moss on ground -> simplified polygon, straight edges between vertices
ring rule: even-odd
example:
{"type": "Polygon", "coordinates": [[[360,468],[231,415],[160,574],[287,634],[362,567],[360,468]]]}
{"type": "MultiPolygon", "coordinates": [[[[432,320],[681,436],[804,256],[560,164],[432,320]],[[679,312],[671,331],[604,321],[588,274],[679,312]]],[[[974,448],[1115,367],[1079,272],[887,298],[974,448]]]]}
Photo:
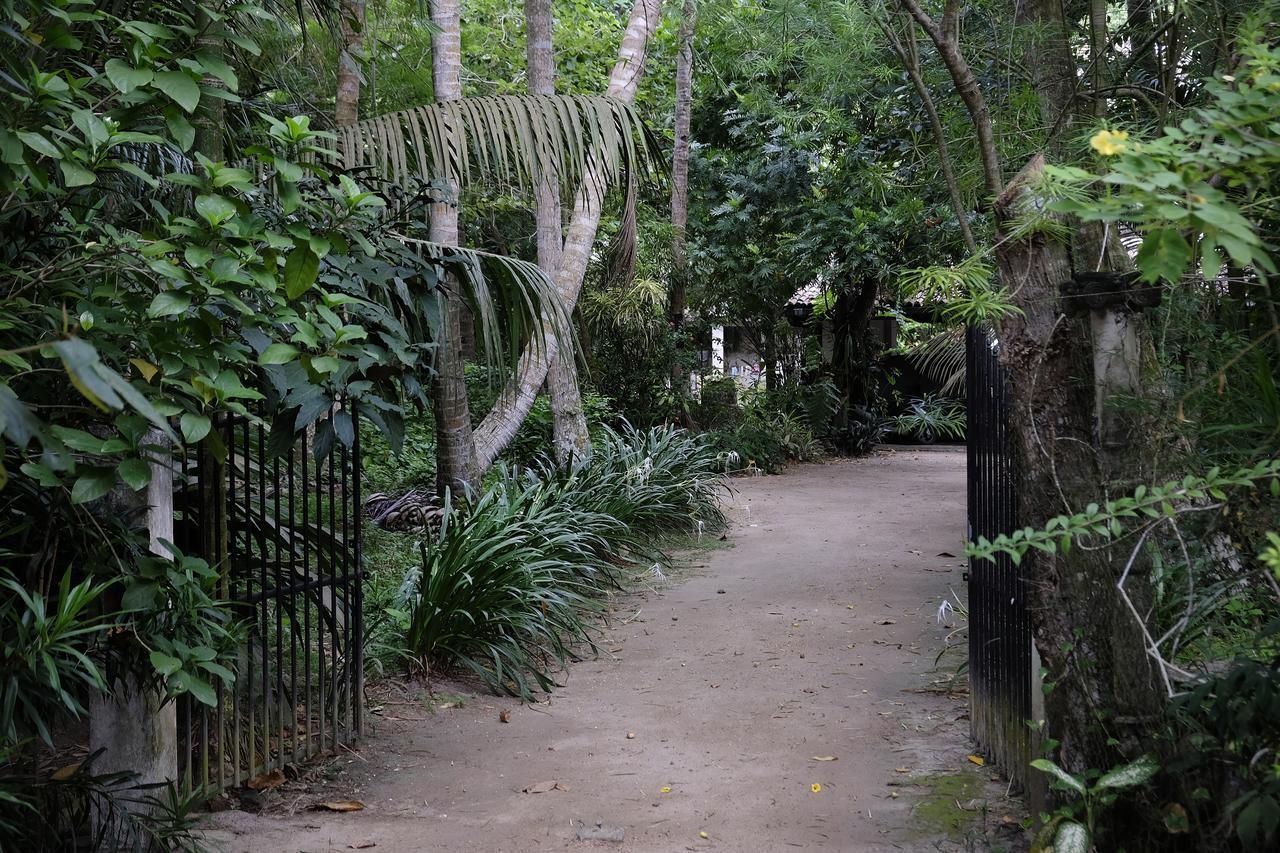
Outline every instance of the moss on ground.
{"type": "Polygon", "coordinates": [[[951,774],[938,774],[911,779],[910,785],[929,789],[915,805],[912,812],[919,835],[930,835],[943,834],[951,838],[961,838],[981,819],[981,812],[961,807],[983,797],[984,779],[976,773],[963,772],[951,774]]]}

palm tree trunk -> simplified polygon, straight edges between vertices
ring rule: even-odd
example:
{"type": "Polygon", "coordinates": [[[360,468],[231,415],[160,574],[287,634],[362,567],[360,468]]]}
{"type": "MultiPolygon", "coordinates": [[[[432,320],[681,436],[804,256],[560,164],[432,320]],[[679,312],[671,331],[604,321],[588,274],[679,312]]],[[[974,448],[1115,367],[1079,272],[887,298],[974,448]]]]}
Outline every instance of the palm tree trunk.
{"type": "Polygon", "coordinates": [[[335,121],[338,126],[355,124],[358,118],[361,83],[361,74],[357,58],[362,49],[365,20],[365,0],[341,0],[339,11],[339,32],[340,38],[335,97],[335,121]]]}
{"type": "MultiPolygon", "coordinates": [[[[553,448],[556,460],[563,463],[590,450],[590,443],[573,352],[565,352],[554,357],[549,364],[546,385],[550,396],[553,419],[553,448]]],[[[555,95],[555,73],[551,0],[525,0],[528,78],[530,94],[555,95]]],[[[544,175],[536,182],[534,191],[538,265],[553,278],[560,263],[563,239],[558,182],[553,175],[544,175]]],[[[571,330],[567,327],[560,330],[561,340],[570,340],[571,330]]]]}
{"type": "MultiPolygon", "coordinates": [[[[441,494],[447,489],[455,495],[463,495],[477,485],[477,471],[462,352],[462,292],[455,278],[449,277],[446,282],[443,338],[436,349],[435,370],[431,388],[436,437],[437,489],[441,494]]],[[[432,69],[435,98],[440,101],[461,99],[460,11],[458,0],[431,0],[431,20],[438,30],[432,34],[432,69]]],[[[457,181],[449,179],[449,193],[455,197],[431,205],[429,239],[437,243],[452,245],[458,244],[457,181]]]]}
{"type": "MultiPolygon", "coordinates": [[[[481,470],[487,468],[510,441],[527,415],[561,343],[550,330],[542,339],[531,342],[524,350],[515,373],[484,420],[475,430],[477,467],[481,470]]],[[[555,280],[566,314],[572,312],[581,288],[602,213],[606,184],[604,158],[590,158],[582,183],[576,193],[569,226],[555,280]]],[[[661,0],[635,0],[619,50],[619,57],[611,74],[606,95],[628,103],[633,101],[644,70],[648,43],[659,23],[661,0]]]]}
{"type": "MultiPolygon", "coordinates": [[[[688,182],[690,142],[691,134],[693,39],[696,25],[696,9],[692,0],[684,0],[681,23],[678,35],[678,50],[676,64],[671,210],[672,226],[672,270],[668,301],[669,322],[677,334],[677,356],[681,345],[680,334],[684,321],[688,277],[687,260],[688,182]]],[[[678,387],[684,381],[682,365],[677,357],[672,366],[672,382],[678,387]]]]}

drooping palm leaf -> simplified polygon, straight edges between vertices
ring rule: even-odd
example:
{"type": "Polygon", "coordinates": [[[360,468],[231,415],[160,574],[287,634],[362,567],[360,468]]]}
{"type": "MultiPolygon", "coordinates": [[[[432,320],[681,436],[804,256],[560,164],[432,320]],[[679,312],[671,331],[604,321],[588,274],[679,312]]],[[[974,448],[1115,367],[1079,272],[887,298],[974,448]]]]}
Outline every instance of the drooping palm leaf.
{"type": "MultiPolygon", "coordinates": [[[[465,289],[461,296],[468,301],[478,322],[486,356],[493,366],[516,365],[526,343],[532,341],[539,347],[547,334],[569,327],[562,299],[554,284],[544,271],[533,263],[475,249],[439,244],[398,234],[403,242],[416,248],[425,260],[438,266],[440,271],[451,273],[465,289]]],[[[443,333],[442,307],[427,306],[432,340],[438,341],[443,333]]],[[[410,306],[418,300],[407,300],[410,306]]]]}
{"type": "Polygon", "coordinates": [[[944,395],[959,394],[963,389],[966,375],[965,342],[964,327],[957,326],[948,328],[918,344],[907,353],[908,357],[918,370],[928,379],[939,384],[939,391],[944,395]]]}
{"type": "Polygon", "coordinates": [[[338,131],[336,146],[337,161],[344,169],[372,168],[391,181],[447,179],[463,184],[480,180],[531,187],[537,175],[554,175],[563,187],[574,188],[585,177],[595,175],[610,184],[622,184],[632,175],[652,175],[661,169],[660,142],[629,103],[603,96],[501,95],[468,98],[425,105],[370,118],[338,131]]]}

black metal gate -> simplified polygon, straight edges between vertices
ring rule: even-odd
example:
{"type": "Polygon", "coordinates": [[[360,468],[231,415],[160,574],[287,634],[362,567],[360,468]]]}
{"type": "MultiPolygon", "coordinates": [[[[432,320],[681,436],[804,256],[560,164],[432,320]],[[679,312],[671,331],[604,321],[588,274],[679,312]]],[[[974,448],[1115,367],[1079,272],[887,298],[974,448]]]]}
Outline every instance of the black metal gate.
{"type": "MultiPolygon", "coordinates": [[[[233,417],[217,426],[226,461],[215,461],[206,441],[189,453],[186,481],[174,504],[179,508],[177,543],[184,552],[201,556],[219,570],[222,597],[233,604],[233,617],[248,627],[233,685],[214,679],[215,702],[212,707],[184,695],[178,705],[179,773],[185,790],[211,793],[247,782],[254,776],[354,742],[362,730],[363,673],[359,431],[351,449],[336,442],[326,453],[316,455],[309,440],[300,440],[282,456],[268,452],[268,429],[243,417],[233,417]]],[[[339,407],[315,425],[332,435],[333,419],[351,417],[339,407]]]]}
{"type": "MultiPolygon", "coordinates": [[[[969,658],[972,735],[985,756],[1010,778],[1025,787],[1030,777],[1029,761],[1035,758],[1037,736],[1028,724],[1033,718],[1033,670],[1031,625],[1025,592],[1025,572],[1005,554],[995,560],[969,560],[969,658]]],[[[1012,532],[1016,525],[1014,473],[1006,426],[1006,381],[998,356],[998,342],[985,330],[971,326],[966,333],[967,367],[968,532],[971,540],[1012,532]]]]}

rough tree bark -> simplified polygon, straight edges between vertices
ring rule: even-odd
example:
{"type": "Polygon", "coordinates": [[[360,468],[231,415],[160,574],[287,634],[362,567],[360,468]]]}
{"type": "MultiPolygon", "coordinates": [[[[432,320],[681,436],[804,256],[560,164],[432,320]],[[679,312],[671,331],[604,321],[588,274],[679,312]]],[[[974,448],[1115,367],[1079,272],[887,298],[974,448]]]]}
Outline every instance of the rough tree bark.
{"type": "Polygon", "coordinates": [[[341,0],[339,11],[339,53],[337,66],[335,100],[335,123],[340,126],[355,124],[358,119],[360,94],[362,79],[358,58],[362,50],[366,7],[365,0],[341,0]]]}
{"type": "MultiPolygon", "coordinates": [[[[457,280],[450,276],[446,281],[443,339],[438,344],[431,390],[437,447],[437,489],[442,495],[447,488],[454,496],[464,495],[477,484],[478,472],[464,371],[465,361],[462,351],[462,294],[457,280]]],[[[432,35],[432,71],[435,96],[440,102],[461,99],[460,9],[458,0],[431,0],[431,19],[436,28],[432,35]]],[[[455,245],[458,241],[457,183],[453,176],[446,176],[451,197],[430,206],[429,240],[437,243],[455,245]]]]}
{"type": "MultiPolygon", "coordinates": [[[[489,413],[475,431],[475,457],[479,471],[487,468],[514,436],[533,403],[559,347],[559,341],[551,329],[547,334],[527,345],[519,360],[515,374],[508,382],[489,413]]],[[[604,164],[596,159],[590,163],[575,197],[568,229],[555,279],[566,313],[572,312],[581,288],[602,213],[606,185],[604,164]]],[[[633,102],[645,64],[648,42],[659,24],[661,0],[635,0],[620,47],[618,60],[611,74],[606,95],[626,102],[633,102]]]]}
{"type": "MultiPolygon", "coordinates": [[[[562,463],[589,451],[590,441],[573,352],[559,354],[550,361],[546,381],[553,417],[553,450],[557,461],[562,463]]],[[[527,64],[529,91],[535,95],[555,95],[555,67],[553,49],[553,24],[551,0],[524,0],[527,32],[527,64]]],[[[563,246],[562,217],[558,181],[554,175],[546,174],[539,177],[534,189],[538,265],[553,278],[559,267],[563,246]]],[[[558,330],[562,339],[568,340],[572,330],[567,327],[558,330]]]]}
{"type": "MultiPolygon", "coordinates": [[[[693,38],[696,26],[696,9],[692,0],[684,0],[681,23],[678,34],[678,50],[676,64],[671,208],[672,230],[672,269],[668,300],[668,316],[670,324],[677,334],[677,347],[681,346],[679,336],[684,322],[688,276],[687,259],[688,181],[691,128],[692,92],[693,38]]],[[[684,381],[682,366],[677,357],[672,368],[672,380],[677,386],[684,381]]]]}

